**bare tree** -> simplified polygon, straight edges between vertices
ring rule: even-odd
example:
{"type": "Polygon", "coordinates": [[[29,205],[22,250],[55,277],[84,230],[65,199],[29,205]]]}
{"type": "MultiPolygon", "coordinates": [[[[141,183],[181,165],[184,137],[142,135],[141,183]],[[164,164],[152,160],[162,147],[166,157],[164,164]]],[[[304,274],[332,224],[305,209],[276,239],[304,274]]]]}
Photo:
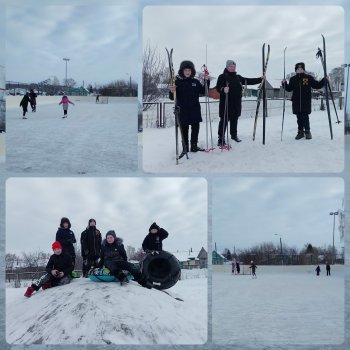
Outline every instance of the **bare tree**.
{"type": "Polygon", "coordinates": [[[342,67],[337,67],[333,69],[329,75],[331,81],[332,89],[336,91],[341,91],[344,83],[344,68],[342,67]]]}
{"type": "Polygon", "coordinates": [[[8,270],[13,270],[19,259],[19,258],[16,254],[6,253],[5,258],[5,269],[8,270]]]}

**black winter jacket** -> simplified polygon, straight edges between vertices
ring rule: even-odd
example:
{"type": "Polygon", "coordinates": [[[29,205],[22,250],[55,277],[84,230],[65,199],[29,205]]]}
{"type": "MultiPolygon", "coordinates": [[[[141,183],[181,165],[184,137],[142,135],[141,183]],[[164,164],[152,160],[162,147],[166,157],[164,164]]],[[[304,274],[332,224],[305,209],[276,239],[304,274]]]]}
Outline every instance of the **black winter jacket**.
{"type": "Polygon", "coordinates": [[[50,274],[52,270],[57,270],[61,272],[64,272],[64,276],[66,276],[70,275],[73,270],[72,260],[71,260],[70,256],[62,251],[61,255],[52,254],[46,266],[46,272],[50,274]]]}
{"type": "Polygon", "coordinates": [[[142,248],[146,251],[146,250],[157,251],[162,251],[162,240],[163,240],[168,237],[168,233],[165,229],[161,228],[160,228],[157,233],[151,234],[153,233],[149,233],[145,238],[142,244],[142,248]]]}
{"type": "Polygon", "coordinates": [[[85,260],[86,257],[100,257],[101,245],[102,238],[101,233],[96,227],[91,226],[91,227],[86,228],[81,234],[81,250],[82,256],[85,260]]]}
{"type": "Polygon", "coordinates": [[[29,100],[30,100],[28,95],[24,95],[20,103],[20,108],[21,106],[23,107],[27,107],[29,102],[29,100]]]}
{"type": "MultiPolygon", "coordinates": [[[[175,80],[176,90],[176,104],[179,108],[179,119],[182,126],[189,125],[193,123],[197,123],[202,122],[201,109],[199,101],[199,97],[205,94],[205,86],[201,84],[199,80],[192,77],[186,78],[182,76],[178,75],[175,80]]],[[[174,94],[171,92],[169,92],[169,98],[174,101],[174,94]]],[[[209,86],[209,79],[208,84],[209,86]]]]}
{"type": "Polygon", "coordinates": [[[324,85],[324,78],[320,81],[316,81],[312,76],[304,73],[294,75],[291,79],[290,77],[289,84],[286,81],[283,85],[286,91],[290,92],[293,91],[292,100],[292,108],[293,114],[303,113],[307,114],[311,114],[311,97],[312,99],[311,89],[321,89],[324,85]]]}
{"type": "Polygon", "coordinates": [[[70,255],[71,257],[75,258],[75,250],[73,244],[74,243],[76,243],[76,239],[74,233],[69,228],[65,229],[66,228],[59,227],[56,234],[56,241],[58,241],[61,243],[63,251],[70,255]]]}
{"type": "Polygon", "coordinates": [[[225,108],[225,103],[226,95],[224,91],[224,87],[226,87],[228,82],[229,91],[228,94],[228,116],[240,117],[241,113],[242,106],[241,105],[243,85],[253,85],[261,83],[262,78],[246,78],[239,75],[235,72],[230,72],[225,68],[223,73],[218,77],[217,82],[216,89],[220,94],[219,114],[220,118],[224,118],[225,108]]]}
{"type": "Polygon", "coordinates": [[[101,246],[101,254],[100,261],[98,266],[101,267],[107,264],[109,263],[107,262],[127,261],[127,255],[123,244],[123,240],[121,238],[117,237],[115,241],[111,244],[110,244],[104,239],[101,246]]]}
{"type": "Polygon", "coordinates": [[[30,92],[29,95],[29,99],[32,104],[36,104],[36,102],[37,94],[34,92],[30,92]]]}

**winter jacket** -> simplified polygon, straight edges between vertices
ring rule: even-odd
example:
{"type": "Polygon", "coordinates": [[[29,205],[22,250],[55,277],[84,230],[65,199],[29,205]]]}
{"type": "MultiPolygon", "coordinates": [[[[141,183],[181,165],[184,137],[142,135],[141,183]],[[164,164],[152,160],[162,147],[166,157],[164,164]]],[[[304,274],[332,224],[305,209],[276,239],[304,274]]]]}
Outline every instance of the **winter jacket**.
{"type": "Polygon", "coordinates": [[[94,258],[100,256],[102,238],[101,233],[96,227],[92,226],[86,228],[81,234],[81,248],[82,256],[85,260],[86,257],[90,257],[94,258]]]}
{"type": "Polygon", "coordinates": [[[37,94],[33,91],[34,92],[30,92],[29,95],[30,102],[33,104],[37,104],[36,103],[37,94]]]}
{"type": "Polygon", "coordinates": [[[112,262],[123,261],[127,261],[127,255],[123,244],[123,240],[121,238],[117,237],[114,242],[110,244],[104,239],[101,246],[101,254],[99,263],[99,267],[101,267],[107,264],[112,262]]]}
{"type": "Polygon", "coordinates": [[[20,103],[20,107],[27,108],[29,101],[29,95],[25,94],[27,95],[24,95],[20,103]]]}
{"type": "Polygon", "coordinates": [[[312,76],[304,73],[294,75],[291,79],[290,77],[289,84],[286,81],[283,86],[287,92],[293,92],[292,97],[292,108],[293,114],[297,114],[301,113],[310,114],[311,112],[311,97],[312,99],[311,89],[321,89],[324,85],[324,78],[319,82],[315,80],[312,76]]]}
{"type": "Polygon", "coordinates": [[[252,273],[255,273],[257,266],[254,264],[252,264],[249,268],[253,269],[252,270],[252,273]]]}
{"type": "MultiPolygon", "coordinates": [[[[179,108],[179,119],[181,126],[185,126],[189,125],[193,123],[197,123],[202,122],[201,109],[199,101],[199,97],[205,94],[205,86],[201,84],[199,80],[192,77],[186,78],[183,76],[178,75],[175,80],[176,90],[176,104],[179,108]]],[[[169,98],[174,101],[174,94],[171,92],[169,92],[169,98]]],[[[209,80],[208,83],[209,86],[209,80]]]]}
{"type": "Polygon", "coordinates": [[[60,106],[62,103],[63,107],[63,110],[67,110],[68,109],[68,105],[69,103],[74,105],[74,103],[70,101],[68,97],[67,96],[63,96],[59,104],[60,106]]]}
{"type": "Polygon", "coordinates": [[[228,99],[228,116],[237,117],[241,116],[242,102],[241,104],[242,96],[243,85],[253,85],[261,83],[262,78],[246,78],[239,75],[235,72],[230,72],[225,68],[223,73],[218,77],[217,82],[216,89],[220,94],[219,114],[220,118],[223,118],[225,113],[225,106],[226,94],[224,91],[224,87],[226,87],[228,82],[229,91],[227,97],[228,99]]]}
{"type": "Polygon", "coordinates": [[[55,254],[51,255],[51,256],[46,266],[46,272],[51,274],[52,269],[53,270],[57,270],[61,272],[64,272],[64,276],[66,276],[70,275],[73,270],[73,266],[72,264],[71,257],[67,254],[62,251],[62,253],[58,255],[55,254]]]}
{"type": "Polygon", "coordinates": [[[58,241],[61,243],[63,251],[70,255],[73,258],[75,258],[75,250],[73,244],[74,243],[76,243],[76,239],[74,233],[68,228],[66,229],[62,227],[59,227],[56,234],[56,241],[58,241]]]}
{"type": "Polygon", "coordinates": [[[149,233],[145,238],[142,244],[142,248],[146,251],[146,250],[157,251],[162,251],[162,240],[163,240],[168,237],[168,233],[165,229],[161,228],[159,228],[157,233],[149,233]]]}

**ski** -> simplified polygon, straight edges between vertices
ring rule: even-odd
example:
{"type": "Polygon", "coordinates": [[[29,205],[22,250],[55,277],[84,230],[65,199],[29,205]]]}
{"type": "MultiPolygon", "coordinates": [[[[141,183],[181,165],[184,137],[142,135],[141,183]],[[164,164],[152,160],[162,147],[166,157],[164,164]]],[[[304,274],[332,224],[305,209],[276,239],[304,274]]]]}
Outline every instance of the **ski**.
{"type": "MultiPolygon", "coordinates": [[[[265,89],[265,103],[263,102],[265,112],[262,113],[266,114],[267,110],[266,109],[266,93],[265,84],[266,78],[265,76],[269,59],[270,53],[270,45],[268,45],[268,49],[265,61],[265,42],[262,47],[263,65],[263,79],[258,89],[256,111],[254,120],[253,141],[255,140],[257,122],[259,111],[261,99],[263,99],[263,92],[265,89]]],[[[263,130],[263,133],[265,133],[265,130],[263,130]]],[[[264,138],[265,134],[263,134],[264,138]]],[[[264,144],[264,139],[263,142],[264,144]]]]}
{"type": "MultiPolygon", "coordinates": [[[[185,143],[184,140],[182,129],[180,124],[179,115],[179,106],[177,106],[176,99],[176,91],[173,93],[174,97],[174,104],[175,126],[175,131],[176,153],[176,163],[178,166],[180,157],[179,157],[178,136],[178,129],[180,129],[180,133],[183,146],[185,151],[186,157],[188,160],[188,151],[185,143]]],[[[170,75],[170,80],[169,84],[171,85],[175,85],[175,72],[174,70],[172,57],[173,53],[173,48],[169,51],[166,47],[166,50],[168,58],[169,69],[170,75]]]]}
{"type": "MultiPolygon", "coordinates": [[[[156,288],[152,288],[152,290],[156,290],[160,292],[162,292],[166,294],[170,297],[174,299],[175,300],[179,301],[184,302],[184,300],[178,297],[173,296],[173,295],[168,292],[164,290],[161,290],[156,288]]],[[[136,282],[137,283],[132,283],[132,285],[142,288],[146,288],[142,286],[136,282]]]]}
{"type": "MultiPolygon", "coordinates": [[[[281,142],[282,140],[283,131],[284,123],[285,109],[286,95],[286,91],[284,87],[283,89],[283,105],[282,120],[281,137],[281,142]]],[[[286,51],[287,47],[285,47],[284,52],[284,66],[283,81],[285,81],[285,63],[286,51]]]]}
{"type": "Polygon", "coordinates": [[[323,52],[319,47],[315,57],[320,58],[323,67],[325,84],[324,83],[324,88],[326,103],[327,112],[329,125],[331,140],[333,140],[333,134],[331,117],[330,110],[329,102],[328,89],[328,85],[326,61],[326,47],[325,38],[322,33],[323,45],[323,52]]]}

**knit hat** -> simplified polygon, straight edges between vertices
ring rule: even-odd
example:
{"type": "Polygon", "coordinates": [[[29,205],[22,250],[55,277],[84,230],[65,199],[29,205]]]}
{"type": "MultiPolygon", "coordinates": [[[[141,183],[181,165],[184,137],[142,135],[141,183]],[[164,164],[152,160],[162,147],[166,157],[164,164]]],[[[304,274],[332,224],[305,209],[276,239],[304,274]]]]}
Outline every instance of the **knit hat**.
{"type": "Polygon", "coordinates": [[[59,241],[55,241],[52,245],[52,250],[59,249],[63,250],[62,249],[62,246],[59,241]]]}
{"type": "Polygon", "coordinates": [[[111,230],[107,232],[106,235],[106,239],[108,235],[115,237],[113,238],[116,239],[116,234],[114,230],[111,230]]]}
{"type": "Polygon", "coordinates": [[[63,225],[66,221],[68,224],[68,228],[71,228],[71,224],[68,218],[67,217],[63,217],[62,219],[61,217],[60,227],[63,227],[63,225]]]}
{"type": "Polygon", "coordinates": [[[230,67],[228,66],[236,65],[235,61],[231,60],[227,60],[226,63],[226,68],[230,67]]]}
{"type": "Polygon", "coordinates": [[[90,220],[89,218],[88,225],[89,227],[90,225],[90,224],[92,221],[95,222],[95,226],[96,224],[96,220],[92,218],[90,220]]]}
{"type": "Polygon", "coordinates": [[[298,68],[302,68],[305,72],[305,63],[301,62],[297,63],[295,65],[295,72],[298,68]]]}
{"type": "Polygon", "coordinates": [[[192,61],[186,60],[181,62],[180,67],[178,73],[179,75],[183,77],[183,70],[187,68],[190,69],[191,69],[191,77],[194,77],[196,73],[195,67],[192,61]]]}
{"type": "Polygon", "coordinates": [[[158,229],[159,227],[155,222],[153,223],[152,224],[149,229],[150,232],[152,229],[158,229]]]}

